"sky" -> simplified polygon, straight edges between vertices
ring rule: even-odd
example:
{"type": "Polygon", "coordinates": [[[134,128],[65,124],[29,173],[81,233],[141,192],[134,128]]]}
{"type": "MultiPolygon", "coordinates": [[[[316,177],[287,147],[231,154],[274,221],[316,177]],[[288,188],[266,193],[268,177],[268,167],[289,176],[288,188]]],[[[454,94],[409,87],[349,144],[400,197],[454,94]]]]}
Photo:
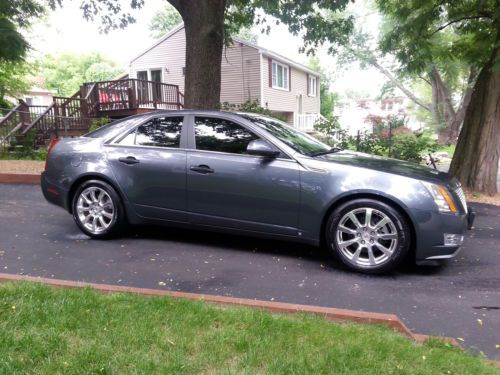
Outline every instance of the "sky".
{"type": "MultiPolygon", "coordinates": [[[[85,54],[94,52],[98,52],[115,60],[126,69],[130,60],[156,41],[150,35],[148,25],[153,15],[164,7],[166,0],[147,0],[145,6],[141,9],[132,13],[137,22],[122,30],[116,30],[106,34],[99,33],[97,20],[93,23],[85,20],[79,7],[79,1],[64,1],[64,7],[50,13],[45,20],[35,25],[29,33],[28,37],[34,49],[35,56],[41,56],[45,54],[58,54],[68,52],[85,54]]],[[[331,90],[343,94],[349,90],[366,93],[369,97],[376,97],[386,79],[375,69],[361,70],[357,64],[337,69],[334,58],[328,55],[325,48],[319,48],[317,53],[321,65],[333,79],[331,90]]],[[[284,25],[273,26],[270,35],[261,34],[256,30],[259,45],[302,63],[307,63],[308,57],[298,52],[302,43],[301,39],[290,34],[284,25]]],[[[378,26],[378,16],[364,5],[357,2],[351,9],[363,24],[366,31],[376,33],[378,26]]]]}

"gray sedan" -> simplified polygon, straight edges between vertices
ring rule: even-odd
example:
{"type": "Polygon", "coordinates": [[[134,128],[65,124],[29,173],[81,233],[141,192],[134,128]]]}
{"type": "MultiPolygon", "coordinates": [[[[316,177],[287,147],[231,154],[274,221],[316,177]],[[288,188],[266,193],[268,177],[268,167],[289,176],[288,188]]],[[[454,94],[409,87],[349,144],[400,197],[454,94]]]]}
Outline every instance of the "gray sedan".
{"type": "Polygon", "coordinates": [[[52,142],[42,178],[42,191],[47,200],[65,208],[73,217],[79,228],[88,236],[100,239],[118,235],[126,225],[149,224],[173,225],[290,240],[325,246],[338,261],[350,269],[367,273],[381,273],[393,269],[409,256],[418,262],[437,262],[457,255],[467,226],[472,225],[473,215],[468,209],[459,182],[447,174],[415,164],[353,152],[334,149],[278,120],[256,114],[185,110],[181,111],[161,111],[120,120],[79,138],[56,140],[52,142]]]}

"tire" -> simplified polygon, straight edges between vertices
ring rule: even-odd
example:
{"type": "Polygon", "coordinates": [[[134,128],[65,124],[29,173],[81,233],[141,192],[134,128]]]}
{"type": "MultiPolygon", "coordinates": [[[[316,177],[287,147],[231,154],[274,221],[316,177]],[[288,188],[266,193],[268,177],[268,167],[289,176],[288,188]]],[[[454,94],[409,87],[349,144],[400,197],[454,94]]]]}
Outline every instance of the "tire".
{"type": "Polygon", "coordinates": [[[388,272],[398,267],[409,253],[411,242],[411,232],[409,224],[403,215],[388,204],[372,199],[357,199],[345,203],[336,208],[329,217],[325,229],[326,246],[335,259],[349,269],[358,272],[369,274],[379,274],[388,272]],[[368,227],[366,217],[371,218],[368,227]]]}
{"type": "Polygon", "coordinates": [[[119,196],[114,188],[106,182],[99,180],[90,180],[84,182],[77,188],[72,201],[72,213],[75,221],[80,230],[90,237],[98,239],[105,239],[115,237],[121,232],[126,224],[125,210],[119,196]]]}

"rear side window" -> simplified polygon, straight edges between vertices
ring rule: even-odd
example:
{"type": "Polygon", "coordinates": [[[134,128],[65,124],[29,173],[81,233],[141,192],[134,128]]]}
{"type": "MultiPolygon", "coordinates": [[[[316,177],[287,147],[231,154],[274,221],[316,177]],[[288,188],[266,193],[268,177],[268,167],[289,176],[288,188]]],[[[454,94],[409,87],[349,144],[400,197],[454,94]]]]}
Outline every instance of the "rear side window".
{"type": "Polygon", "coordinates": [[[213,151],[238,154],[242,154],[246,153],[247,146],[251,141],[260,138],[245,128],[231,121],[219,118],[203,117],[196,117],[194,126],[195,132],[196,149],[201,150],[213,151]]]}
{"type": "Polygon", "coordinates": [[[119,142],[119,144],[124,145],[152,146],[159,147],[179,148],[183,121],[183,117],[162,117],[158,118],[154,118],[143,124],[138,127],[119,142]]]}

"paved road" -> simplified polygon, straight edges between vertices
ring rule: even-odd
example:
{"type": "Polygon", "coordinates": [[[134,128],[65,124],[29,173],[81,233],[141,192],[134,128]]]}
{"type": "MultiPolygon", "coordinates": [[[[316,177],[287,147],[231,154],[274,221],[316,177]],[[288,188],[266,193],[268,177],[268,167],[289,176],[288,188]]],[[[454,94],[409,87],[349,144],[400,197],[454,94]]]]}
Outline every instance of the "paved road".
{"type": "Polygon", "coordinates": [[[478,212],[475,231],[471,231],[460,256],[443,267],[418,268],[411,266],[388,276],[364,276],[344,271],[331,264],[327,255],[322,250],[297,244],[191,231],[159,228],[147,229],[132,229],[126,237],[110,241],[91,241],[77,229],[69,215],[61,209],[45,202],[37,186],[0,185],[0,272],[151,288],[165,289],[335,307],[398,314],[412,330],[419,333],[457,337],[470,350],[476,352],[482,351],[492,359],[500,360],[500,350],[494,347],[500,343],[500,207],[476,205],[478,212]]]}

